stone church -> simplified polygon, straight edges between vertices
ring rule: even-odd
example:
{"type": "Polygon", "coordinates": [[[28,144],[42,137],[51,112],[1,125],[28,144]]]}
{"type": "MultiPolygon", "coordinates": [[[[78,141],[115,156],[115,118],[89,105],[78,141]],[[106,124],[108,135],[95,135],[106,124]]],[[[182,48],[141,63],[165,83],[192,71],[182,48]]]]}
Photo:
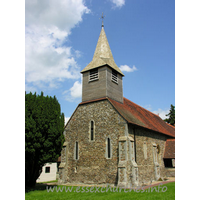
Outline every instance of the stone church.
{"type": "Polygon", "coordinates": [[[145,109],[129,100],[123,96],[123,79],[124,75],[115,62],[104,30],[103,24],[92,61],[81,71],[82,75],[82,102],[78,105],[65,127],[64,135],[66,135],[61,154],[61,162],[59,168],[59,184],[69,183],[76,184],[105,184],[116,185],[120,187],[131,185],[140,185],[169,176],[175,176],[175,127],[167,124],[157,115],[145,109]]]}

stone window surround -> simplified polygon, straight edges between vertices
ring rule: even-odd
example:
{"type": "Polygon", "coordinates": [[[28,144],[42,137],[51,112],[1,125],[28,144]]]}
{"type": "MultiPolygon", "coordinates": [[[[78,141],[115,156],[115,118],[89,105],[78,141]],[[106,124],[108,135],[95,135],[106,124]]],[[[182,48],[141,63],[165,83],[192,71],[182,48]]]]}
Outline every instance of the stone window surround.
{"type": "Polygon", "coordinates": [[[144,140],[143,147],[144,158],[146,161],[147,157],[147,151],[148,153],[147,146],[147,142],[145,141],[144,140]]]}
{"type": "Polygon", "coordinates": [[[153,147],[153,155],[154,163],[159,164],[159,160],[160,150],[160,145],[155,143],[152,143],[153,147]]]}
{"type": "Polygon", "coordinates": [[[112,142],[111,141],[112,141],[110,136],[106,137],[106,142],[105,140],[106,148],[105,155],[106,159],[112,159],[112,142]],[[110,139],[110,157],[108,157],[108,137],[110,139]]]}
{"type": "Polygon", "coordinates": [[[158,180],[160,177],[160,168],[158,160],[158,145],[155,143],[153,143],[153,149],[151,150],[153,150],[152,154],[153,152],[153,156],[154,168],[155,176],[155,180],[158,180]]]}
{"type": "Polygon", "coordinates": [[[94,120],[90,120],[89,125],[89,140],[90,142],[94,142],[95,140],[95,121],[94,120]],[[93,140],[91,140],[91,122],[93,122],[93,140]]]}
{"type": "Polygon", "coordinates": [[[158,159],[157,150],[157,144],[153,143],[153,155],[154,163],[158,163],[158,159]]]}
{"type": "Polygon", "coordinates": [[[136,162],[135,159],[135,143],[134,145],[135,142],[133,138],[129,136],[128,138],[129,148],[129,157],[132,162],[136,162]]]}
{"type": "Polygon", "coordinates": [[[79,160],[79,145],[78,141],[75,141],[74,150],[74,160],[79,160]],[[76,144],[78,144],[78,149],[76,145],[76,144]],[[78,152],[76,152],[77,149],[78,152]],[[76,157],[77,154],[77,159],[76,157]]]}

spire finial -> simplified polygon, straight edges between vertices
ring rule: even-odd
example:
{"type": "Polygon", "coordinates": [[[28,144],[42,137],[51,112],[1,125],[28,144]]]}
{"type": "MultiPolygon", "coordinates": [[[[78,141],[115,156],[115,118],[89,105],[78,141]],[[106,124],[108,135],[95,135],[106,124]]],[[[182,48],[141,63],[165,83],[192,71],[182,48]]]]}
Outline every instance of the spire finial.
{"type": "Polygon", "coordinates": [[[103,11],[102,13],[102,17],[101,15],[102,23],[102,27],[104,27],[104,25],[103,21],[105,17],[103,14],[103,11]]]}

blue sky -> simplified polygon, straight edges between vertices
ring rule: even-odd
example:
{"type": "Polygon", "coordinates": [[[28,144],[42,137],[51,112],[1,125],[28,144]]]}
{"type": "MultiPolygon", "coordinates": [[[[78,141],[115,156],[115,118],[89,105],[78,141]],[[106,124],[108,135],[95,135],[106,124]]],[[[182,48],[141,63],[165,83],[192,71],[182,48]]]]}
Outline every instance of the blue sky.
{"type": "MultiPolygon", "coordinates": [[[[2,135],[1,144],[1,152],[8,151],[6,154],[2,154],[2,160],[6,160],[10,154],[15,163],[24,162],[24,135],[25,129],[24,87],[28,91],[39,93],[43,90],[45,95],[56,95],[66,116],[69,117],[80,101],[79,94],[81,80],[80,71],[91,61],[100,32],[101,26],[100,16],[103,11],[106,15],[105,22],[105,31],[117,66],[126,65],[131,68],[135,66],[138,70],[131,72],[124,72],[124,96],[134,102],[156,113],[164,113],[174,101],[174,1],[170,0],[131,0],[119,1],[118,5],[109,0],[89,0],[83,1],[77,0],[70,4],[70,1],[60,0],[38,0],[15,1],[1,1],[0,19],[2,28],[1,35],[1,71],[0,76],[2,97],[1,102],[1,112],[3,120],[1,124],[2,135]],[[7,140],[12,148],[7,148],[7,140]],[[26,14],[24,10],[24,1],[26,5],[26,14]],[[24,27],[24,17],[27,21],[24,27]],[[16,156],[12,156],[15,151],[16,156]]],[[[200,56],[200,33],[199,22],[200,16],[198,0],[176,0],[176,58],[175,62],[176,68],[176,153],[177,157],[176,166],[176,176],[178,183],[177,194],[182,194],[184,180],[182,180],[182,162],[187,155],[193,162],[193,174],[189,172],[187,177],[195,177],[199,167],[195,154],[191,154],[188,148],[198,153],[199,139],[188,141],[188,134],[193,137],[198,135],[199,115],[200,111],[199,104],[200,100],[199,89],[200,81],[199,76],[200,56]]],[[[22,180],[20,186],[24,184],[24,169],[24,164],[18,166],[16,180],[22,180]]],[[[6,195],[18,194],[21,190],[23,198],[24,193],[20,188],[14,187],[12,192],[4,190],[6,195]]],[[[192,184],[184,195],[191,198],[191,191],[195,192],[192,184]]],[[[6,171],[13,170],[6,164],[6,171]]],[[[5,176],[4,180],[11,181],[5,176]]]]}
{"type": "Polygon", "coordinates": [[[159,115],[163,118],[169,111],[171,104],[175,105],[175,2],[172,0],[104,0],[100,1],[88,0],[68,0],[56,1],[50,0],[36,1],[26,0],[25,47],[26,60],[25,61],[25,87],[26,91],[37,92],[39,95],[42,90],[45,95],[56,96],[66,117],[69,118],[77,106],[81,101],[81,76],[80,72],[92,59],[97,42],[101,29],[101,21],[100,17],[103,11],[105,16],[104,26],[107,37],[115,62],[121,69],[125,75],[123,79],[123,89],[125,97],[151,111],[159,115]]]}

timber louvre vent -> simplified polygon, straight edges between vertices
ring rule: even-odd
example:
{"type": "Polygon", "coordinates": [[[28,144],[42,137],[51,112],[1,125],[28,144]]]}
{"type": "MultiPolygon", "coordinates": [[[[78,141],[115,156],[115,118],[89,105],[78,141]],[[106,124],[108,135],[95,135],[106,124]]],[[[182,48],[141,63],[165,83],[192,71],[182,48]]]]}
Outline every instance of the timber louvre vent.
{"type": "Polygon", "coordinates": [[[116,83],[118,84],[118,80],[117,73],[116,71],[112,70],[111,80],[116,83]]]}
{"type": "Polygon", "coordinates": [[[94,70],[90,70],[89,82],[90,81],[98,80],[99,79],[98,74],[98,69],[92,69],[94,70]]]}

